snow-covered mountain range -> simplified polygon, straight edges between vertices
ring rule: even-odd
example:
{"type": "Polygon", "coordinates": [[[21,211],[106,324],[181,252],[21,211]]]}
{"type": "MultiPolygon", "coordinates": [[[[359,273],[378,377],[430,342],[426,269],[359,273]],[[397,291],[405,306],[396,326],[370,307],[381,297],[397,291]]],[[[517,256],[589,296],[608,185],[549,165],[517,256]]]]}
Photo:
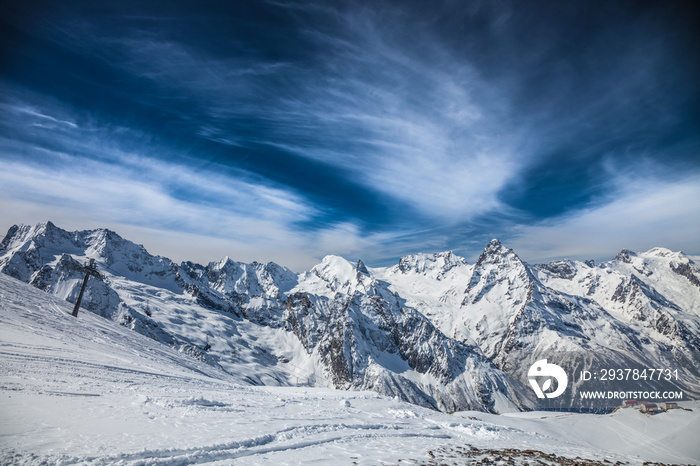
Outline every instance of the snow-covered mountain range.
{"type": "Polygon", "coordinates": [[[145,249],[106,229],[68,232],[48,223],[13,226],[0,245],[0,271],[73,303],[77,299],[84,274],[80,269],[87,259],[93,259],[104,280],[90,278],[81,306],[174,348],[229,373],[243,383],[263,385],[308,385],[373,391],[443,411],[474,410],[501,412],[534,408],[538,402],[526,382],[528,368],[536,359],[561,357],[557,362],[573,372],[581,369],[635,367],[678,369],[683,376],[670,384],[690,397],[700,396],[700,271],[695,258],[657,247],[642,254],[624,250],[612,260],[601,264],[563,260],[536,266],[529,265],[495,239],[488,244],[474,265],[450,252],[405,256],[394,267],[374,268],[329,255],[309,271],[299,274],[274,263],[239,263],[227,258],[204,266],[188,262],[176,264],[166,258],[150,255],[145,249]]]}
{"type": "Polygon", "coordinates": [[[258,386],[236,383],[241,374],[231,374],[89,312],[82,312],[77,320],[70,315],[74,305],[0,273],[0,465],[88,464],[93,465],[155,465],[192,464],[231,465],[273,464],[297,465],[458,464],[570,465],[609,466],[613,464],[700,464],[700,446],[696,440],[700,419],[700,401],[681,401],[680,408],[649,417],[631,408],[604,415],[536,411],[498,415],[475,411],[443,413],[366,391],[350,391],[325,388],[258,386]]]}

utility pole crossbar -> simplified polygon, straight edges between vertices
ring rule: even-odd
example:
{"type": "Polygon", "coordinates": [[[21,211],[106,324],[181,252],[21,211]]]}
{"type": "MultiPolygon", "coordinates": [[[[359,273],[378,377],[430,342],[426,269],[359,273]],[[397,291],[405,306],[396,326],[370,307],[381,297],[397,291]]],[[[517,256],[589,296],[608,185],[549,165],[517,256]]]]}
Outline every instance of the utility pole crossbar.
{"type": "Polygon", "coordinates": [[[82,267],[77,268],[78,271],[85,272],[85,276],[83,281],[79,295],[72,313],[72,316],[77,317],[79,308],[89,277],[92,276],[100,280],[104,280],[104,276],[95,268],[95,259],[90,259],[88,264],[82,267]]]}

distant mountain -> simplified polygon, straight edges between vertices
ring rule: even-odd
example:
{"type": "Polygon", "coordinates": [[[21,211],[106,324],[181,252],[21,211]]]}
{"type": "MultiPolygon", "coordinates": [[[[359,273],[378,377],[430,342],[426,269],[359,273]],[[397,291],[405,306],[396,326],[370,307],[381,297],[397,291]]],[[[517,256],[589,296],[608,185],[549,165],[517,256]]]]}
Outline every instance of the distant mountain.
{"type": "MultiPolygon", "coordinates": [[[[105,281],[91,278],[81,306],[233,374],[246,374],[240,381],[255,384],[305,384],[374,391],[444,411],[475,409],[496,412],[533,408],[538,402],[527,384],[527,370],[536,359],[553,358],[573,374],[583,369],[614,367],[681,368],[683,377],[672,385],[692,396],[700,396],[700,270],[691,257],[659,248],[639,254],[624,250],[613,260],[599,265],[565,260],[530,267],[496,239],[487,245],[474,266],[451,252],[405,256],[393,267],[373,268],[330,255],[309,271],[298,275],[278,264],[240,263],[227,258],[204,266],[190,262],[176,264],[105,229],[67,232],[48,222],[33,226],[13,226],[0,245],[0,271],[74,303],[84,276],[79,267],[89,258],[94,259],[105,281]]],[[[574,395],[581,381],[572,381],[574,395]]]]}
{"type": "MultiPolygon", "coordinates": [[[[700,271],[690,257],[657,248],[639,255],[625,251],[609,262],[598,265],[567,261],[559,261],[531,267],[510,250],[494,239],[486,247],[473,267],[458,259],[444,260],[445,254],[402,258],[398,266],[377,271],[377,276],[390,284],[390,289],[407,298],[407,304],[428,316],[444,333],[459,341],[474,342],[499,368],[521,380],[525,380],[530,366],[539,359],[553,358],[570,373],[577,374],[583,369],[602,368],[680,368],[685,376],[670,384],[647,383],[648,387],[666,386],[685,390],[688,395],[697,396],[700,392],[697,383],[700,378],[700,288],[694,282],[700,275],[700,271]],[[407,267],[401,265],[416,262],[431,266],[407,267]]],[[[631,389],[633,384],[616,384],[615,389],[631,389]]]]}
{"type": "Polygon", "coordinates": [[[532,405],[527,392],[488,360],[476,345],[448,338],[421,313],[405,304],[405,300],[389,290],[386,283],[374,278],[361,261],[355,265],[338,256],[328,256],[318,265],[300,276],[299,284],[291,291],[287,300],[286,327],[296,335],[309,353],[314,354],[330,369],[331,380],[336,387],[373,390],[388,394],[395,394],[410,402],[447,411],[461,410],[465,408],[503,411],[532,405]]]}

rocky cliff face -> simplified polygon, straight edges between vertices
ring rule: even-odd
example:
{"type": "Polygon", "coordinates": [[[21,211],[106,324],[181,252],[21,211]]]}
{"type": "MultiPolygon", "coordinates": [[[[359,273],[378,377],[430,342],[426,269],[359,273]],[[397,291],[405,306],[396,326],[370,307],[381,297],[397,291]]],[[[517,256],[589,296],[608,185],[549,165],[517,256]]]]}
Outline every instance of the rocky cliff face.
{"type": "Polygon", "coordinates": [[[256,262],[248,264],[226,258],[221,261],[211,263],[204,267],[187,261],[180,266],[179,275],[183,288],[197,298],[202,305],[227,311],[261,324],[278,327],[282,325],[282,314],[286,298],[285,293],[297,284],[297,275],[288,269],[273,263],[262,264],[256,262]]]}
{"type": "Polygon", "coordinates": [[[532,404],[528,394],[513,380],[497,368],[483,355],[478,347],[448,338],[422,314],[404,304],[402,299],[387,288],[385,283],[379,281],[360,263],[355,266],[341,258],[330,256],[303,277],[288,298],[286,316],[287,328],[297,336],[308,352],[318,354],[335,386],[346,388],[375,390],[381,393],[406,399],[414,403],[447,411],[462,409],[484,409],[495,411],[522,408],[532,404]],[[494,393],[500,393],[508,402],[495,398],[494,393]]]}
{"type": "MultiPolygon", "coordinates": [[[[632,351],[639,353],[639,343],[634,334],[615,321],[607,312],[590,299],[559,292],[543,285],[532,268],[526,264],[511,250],[495,240],[488,244],[471,270],[455,280],[464,284],[462,290],[453,293],[452,305],[443,308],[444,314],[432,316],[444,332],[463,342],[475,342],[485,355],[503,371],[521,380],[527,380],[527,370],[534,361],[557,354],[570,353],[598,352],[601,358],[612,357],[607,348],[612,342],[621,352],[632,351]]],[[[430,301],[419,304],[418,309],[431,306],[430,301]]],[[[570,271],[558,266],[557,270],[568,275],[570,271]]],[[[567,366],[565,360],[559,362],[568,369],[575,369],[567,366]]]]}
{"type": "MultiPolygon", "coordinates": [[[[639,358],[658,365],[680,363],[691,377],[697,377],[700,372],[697,368],[700,363],[700,290],[693,282],[700,274],[694,261],[685,254],[662,248],[655,248],[642,254],[623,249],[613,260],[596,265],[574,261],[569,261],[569,272],[566,276],[552,271],[552,264],[537,266],[538,277],[547,287],[563,292],[585,296],[606,310],[611,316],[609,320],[622,324],[629,334],[635,335],[642,353],[639,358]]],[[[688,388],[693,393],[697,390],[688,388]]]]}

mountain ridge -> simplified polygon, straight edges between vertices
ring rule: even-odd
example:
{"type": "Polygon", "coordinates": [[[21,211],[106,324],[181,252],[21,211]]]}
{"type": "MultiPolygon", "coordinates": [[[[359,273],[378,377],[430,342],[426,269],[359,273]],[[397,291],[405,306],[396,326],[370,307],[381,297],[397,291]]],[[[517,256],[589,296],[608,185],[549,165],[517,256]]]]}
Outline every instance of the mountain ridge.
{"type": "Polygon", "coordinates": [[[659,247],[640,254],[623,249],[614,259],[600,264],[563,260],[532,266],[522,261],[515,252],[494,239],[488,243],[474,265],[450,251],[403,256],[395,266],[374,268],[330,254],[308,271],[297,274],[273,262],[247,264],[226,258],[203,265],[190,262],[175,263],[125,239],[109,229],[68,232],[47,221],[34,226],[14,225],[0,244],[0,271],[74,303],[81,283],[80,261],[91,257],[105,276],[105,282],[90,279],[82,307],[232,373],[246,363],[260,369],[246,383],[286,385],[300,378],[310,385],[325,385],[347,389],[368,389],[443,411],[474,409],[496,412],[530,409],[537,404],[524,381],[531,361],[557,350],[593,354],[599,363],[677,365],[689,374],[691,380],[677,385],[695,397],[700,390],[692,382],[700,379],[700,285],[700,271],[692,257],[659,247]]]}

